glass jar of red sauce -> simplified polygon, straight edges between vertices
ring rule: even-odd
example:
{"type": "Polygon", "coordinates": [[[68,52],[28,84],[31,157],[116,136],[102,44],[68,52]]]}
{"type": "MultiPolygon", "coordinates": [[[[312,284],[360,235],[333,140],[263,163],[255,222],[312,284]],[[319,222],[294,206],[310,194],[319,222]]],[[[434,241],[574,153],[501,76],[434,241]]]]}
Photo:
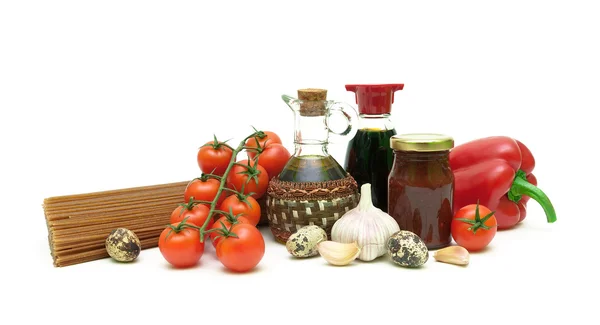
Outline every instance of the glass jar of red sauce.
{"type": "Polygon", "coordinates": [[[451,223],[453,216],[453,208],[454,176],[449,164],[449,153],[455,144],[453,138],[445,135],[437,134],[405,134],[391,137],[390,145],[394,152],[394,161],[388,180],[388,212],[398,223],[400,229],[411,231],[420,237],[429,249],[436,249],[448,246],[451,242],[451,223]]]}

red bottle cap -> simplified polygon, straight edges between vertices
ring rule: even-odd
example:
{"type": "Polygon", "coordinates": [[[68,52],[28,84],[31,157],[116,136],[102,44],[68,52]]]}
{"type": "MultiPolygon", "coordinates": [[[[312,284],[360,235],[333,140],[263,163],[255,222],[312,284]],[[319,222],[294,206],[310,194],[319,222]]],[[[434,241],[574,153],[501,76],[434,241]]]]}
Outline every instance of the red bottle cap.
{"type": "Polygon", "coordinates": [[[363,85],[359,84],[355,84],[351,85],[346,85],[346,90],[355,92],[356,102],[358,105],[359,114],[368,114],[372,115],[379,114],[390,114],[392,104],[394,100],[394,92],[403,89],[404,84],[367,84],[363,85]]]}

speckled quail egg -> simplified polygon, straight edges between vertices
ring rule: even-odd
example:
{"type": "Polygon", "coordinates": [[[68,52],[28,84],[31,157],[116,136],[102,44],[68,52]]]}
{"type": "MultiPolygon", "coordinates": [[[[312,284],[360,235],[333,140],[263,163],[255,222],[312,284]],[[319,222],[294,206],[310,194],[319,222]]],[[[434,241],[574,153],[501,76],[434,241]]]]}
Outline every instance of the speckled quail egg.
{"type": "Polygon", "coordinates": [[[314,225],[309,225],[301,228],[295,233],[291,235],[286,243],[286,247],[289,253],[296,257],[304,258],[318,255],[318,250],[317,246],[320,242],[328,240],[325,230],[318,226],[314,225]]]}
{"type": "Polygon", "coordinates": [[[113,230],[107,238],[105,244],[108,254],[114,259],[120,262],[130,262],[134,260],[139,256],[141,249],[141,244],[139,239],[134,232],[125,228],[118,228],[113,230]]]}
{"type": "Polygon", "coordinates": [[[404,230],[400,230],[392,235],[387,242],[387,248],[393,262],[401,266],[413,268],[421,266],[427,262],[429,255],[428,250],[424,242],[417,235],[412,232],[404,230]]]}

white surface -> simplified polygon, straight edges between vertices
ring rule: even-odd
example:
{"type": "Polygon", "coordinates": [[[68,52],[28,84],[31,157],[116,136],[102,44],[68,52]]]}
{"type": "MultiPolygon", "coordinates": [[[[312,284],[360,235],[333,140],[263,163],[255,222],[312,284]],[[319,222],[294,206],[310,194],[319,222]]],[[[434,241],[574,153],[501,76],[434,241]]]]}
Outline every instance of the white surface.
{"type": "MultiPolygon", "coordinates": [[[[590,116],[600,108],[599,12],[591,1],[504,1],[493,4],[480,1],[430,1],[419,4],[347,1],[343,6],[316,1],[290,2],[241,1],[201,2],[164,1],[4,1],[0,6],[0,137],[2,145],[0,214],[3,218],[0,323],[105,324],[113,322],[177,324],[214,322],[217,317],[230,317],[228,323],[319,324],[370,323],[526,323],[563,322],[597,324],[598,165],[597,119],[590,116]],[[41,206],[44,197],[188,180],[197,176],[196,148],[213,136],[237,141],[252,131],[250,125],[279,133],[288,148],[292,148],[292,115],[279,97],[305,87],[327,87],[330,98],[353,103],[354,95],[344,90],[345,83],[386,83],[405,82],[405,90],[397,92],[393,112],[398,132],[439,132],[454,135],[457,144],[490,134],[515,136],[531,148],[538,162],[535,172],[541,186],[553,201],[559,218],[555,224],[546,224],[542,209],[531,201],[527,221],[515,230],[498,233],[487,252],[473,255],[470,266],[463,268],[429,261],[422,270],[401,269],[384,260],[341,268],[327,266],[322,259],[292,260],[266,229],[267,253],[255,272],[243,275],[225,273],[209,247],[199,267],[181,272],[169,269],[157,249],[145,250],[135,264],[123,265],[104,260],[63,268],[53,268],[46,239],[47,233],[41,206]]],[[[338,160],[343,159],[344,143],[329,148],[338,160]]]]}

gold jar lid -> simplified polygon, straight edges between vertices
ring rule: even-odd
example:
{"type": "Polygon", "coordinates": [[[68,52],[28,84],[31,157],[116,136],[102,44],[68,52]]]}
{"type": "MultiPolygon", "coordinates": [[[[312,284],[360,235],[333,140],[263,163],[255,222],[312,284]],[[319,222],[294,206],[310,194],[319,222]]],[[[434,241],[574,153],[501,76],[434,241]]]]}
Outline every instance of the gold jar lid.
{"type": "Polygon", "coordinates": [[[440,134],[416,133],[411,134],[393,135],[390,140],[391,149],[403,151],[417,151],[421,152],[442,151],[449,150],[454,147],[454,141],[452,137],[446,135],[440,134]]]}

